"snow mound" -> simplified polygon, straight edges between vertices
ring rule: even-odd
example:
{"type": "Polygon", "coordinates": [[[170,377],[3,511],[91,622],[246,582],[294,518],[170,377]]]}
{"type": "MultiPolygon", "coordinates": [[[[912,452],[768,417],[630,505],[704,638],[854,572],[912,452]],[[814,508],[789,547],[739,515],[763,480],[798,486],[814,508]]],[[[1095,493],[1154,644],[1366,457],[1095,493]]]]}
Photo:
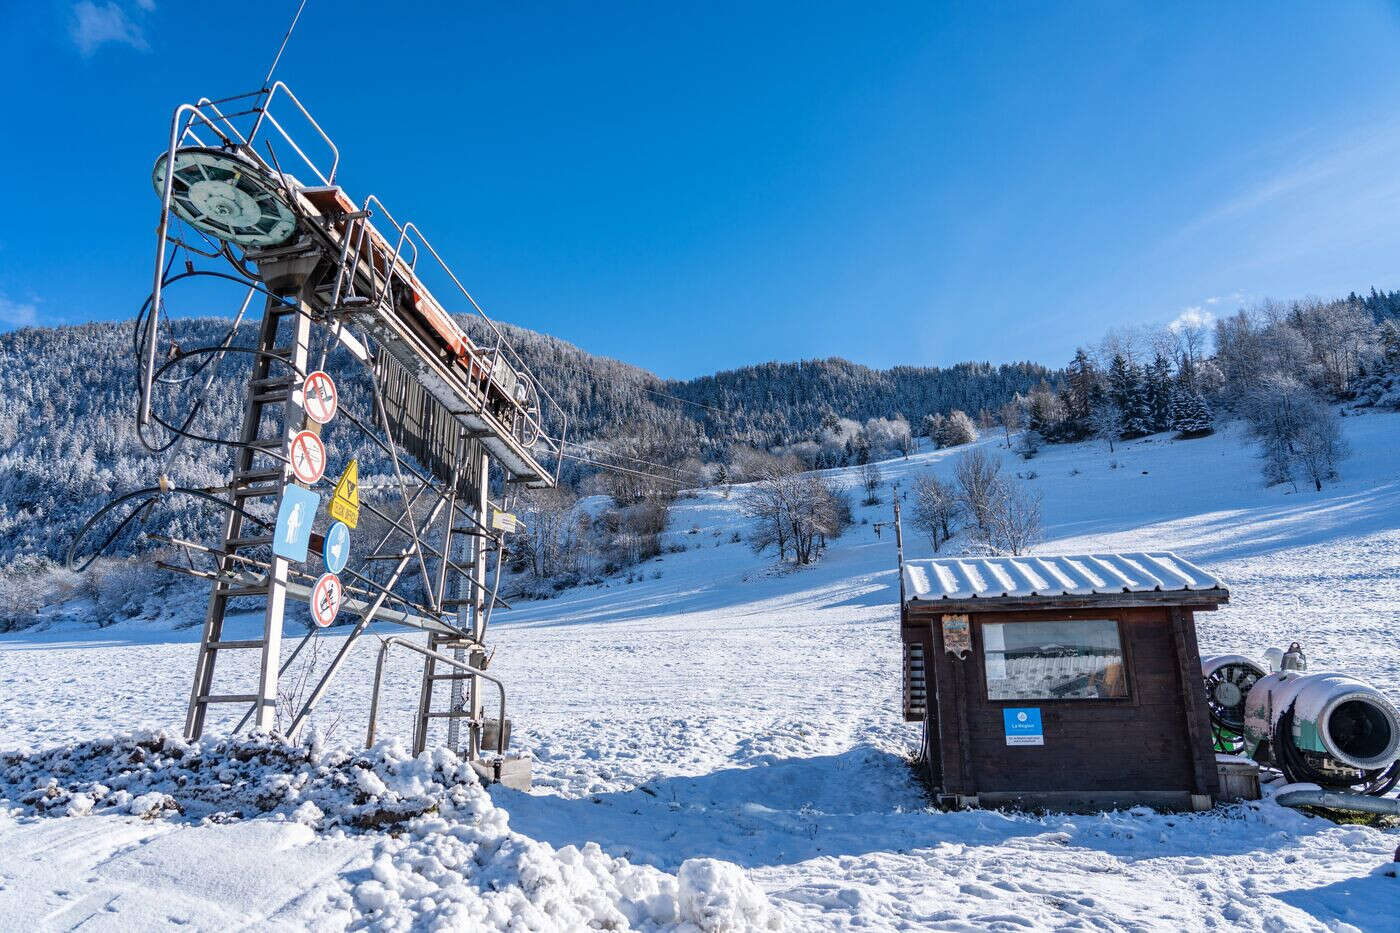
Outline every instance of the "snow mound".
{"type": "Polygon", "coordinates": [[[605,854],[595,842],[558,849],[510,830],[506,811],[496,806],[467,763],[442,747],[412,758],[398,742],[389,741],[363,751],[289,743],[269,733],[211,738],[192,743],[162,731],[143,731],[30,753],[0,752],[0,800],[18,815],[79,817],[103,812],[217,824],[252,818],[294,822],[328,833],[351,833],[375,839],[366,871],[350,871],[340,878],[344,898],[353,901],[369,927],[389,930],[426,928],[597,929],[674,929],[707,933],[782,927],[782,917],[739,866],[707,858],[683,862],[678,877],[605,854]]]}

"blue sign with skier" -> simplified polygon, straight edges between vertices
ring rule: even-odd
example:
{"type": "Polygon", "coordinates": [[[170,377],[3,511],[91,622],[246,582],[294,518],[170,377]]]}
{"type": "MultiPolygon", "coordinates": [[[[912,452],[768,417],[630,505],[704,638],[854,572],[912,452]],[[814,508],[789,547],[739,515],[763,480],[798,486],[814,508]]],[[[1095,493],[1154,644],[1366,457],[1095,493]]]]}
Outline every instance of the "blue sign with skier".
{"type": "Polygon", "coordinates": [[[338,575],[342,572],[347,564],[350,552],[350,530],[344,522],[334,521],[328,529],[324,537],[322,554],[327,571],[338,575]]]}
{"type": "Polygon", "coordinates": [[[1043,746],[1044,742],[1041,714],[1040,708],[1003,708],[1005,741],[1008,746],[1043,746]]]}
{"type": "Polygon", "coordinates": [[[275,555],[294,562],[304,562],[307,557],[312,527],[320,500],[320,495],[295,484],[287,484],[284,489],[278,513],[273,544],[273,551],[275,555]]]}

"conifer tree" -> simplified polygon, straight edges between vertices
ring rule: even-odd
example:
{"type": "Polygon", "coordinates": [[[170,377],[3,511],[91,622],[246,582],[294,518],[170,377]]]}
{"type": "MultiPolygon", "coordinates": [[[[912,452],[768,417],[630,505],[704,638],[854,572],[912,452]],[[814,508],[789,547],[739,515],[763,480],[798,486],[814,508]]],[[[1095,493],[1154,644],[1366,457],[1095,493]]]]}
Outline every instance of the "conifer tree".
{"type": "Polygon", "coordinates": [[[1128,439],[1143,436],[1151,432],[1151,417],[1145,379],[1141,369],[1127,360],[1121,353],[1114,357],[1109,374],[1109,398],[1122,411],[1121,438],[1128,439]]]}
{"type": "Polygon", "coordinates": [[[1203,437],[1213,433],[1214,420],[1212,411],[1202,395],[1193,389],[1178,384],[1174,389],[1172,407],[1173,411],[1171,427],[1182,438],[1194,438],[1203,437]]]}
{"type": "Polygon", "coordinates": [[[1170,363],[1165,356],[1159,353],[1147,371],[1146,384],[1148,406],[1150,413],[1152,431],[1165,431],[1172,427],[1172,379],[1170,363]]]}

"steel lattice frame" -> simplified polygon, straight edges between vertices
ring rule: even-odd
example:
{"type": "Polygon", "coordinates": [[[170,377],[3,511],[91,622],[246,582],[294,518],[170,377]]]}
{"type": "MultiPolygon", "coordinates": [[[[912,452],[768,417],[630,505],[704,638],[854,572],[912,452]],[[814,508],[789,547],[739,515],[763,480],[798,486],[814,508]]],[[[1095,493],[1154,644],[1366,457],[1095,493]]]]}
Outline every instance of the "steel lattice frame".
{"type": "Polygon", "coordinates": [[[334,353],[347,354],[368,378],[369,398],[341,397],[338,418],[389,461],[393,476],[361,504],[385,528],[368,555],[345,569],[346,605],[360,616],[292,720],[287,734],[300,731],[359,638],[378,620],[430,633],[415,745],[423,746],[430,716],[446,716],[455,747],[459,714],[472,726],[468,752],[478,754],[482,721],[478,673],[485,662],[484,638],[497,597],[503,536],[488,522],[490,469],[495,462],[508,492],[517,485],[552,486],[563,458],[567,423],[506,340],[415,225],[394,220],[372,194],[357,208],[336,184],[340,150],[281,81],[251,94],[178,106],[155,178],[161,201],[152,291],[135,323],[139,394],[137,421],[142,443],[166,459],[155,484],[114,499],[93,517],[74,542],[69,564],[83,567],[172,495],[192,496],[224,513],[223,535],[217,546],[153,533],[147,536],[179,552],[185,562],[160,561],[161,567],[209,580],[211,595],[187,718],[187,737],[198,738],[210,703],[240,703],[249,707],[238,727],[273,728],[279,680],[318,632],[309,630],[284,660],[280,646],[286,597],[305,598],[314,575],[271,553],[271,519],[292,476],[289,442],[295,433],[309,426],[299,386],[334,353]],[[259,174],[257,184],[242,183],[253,199],[266,187],[283,199],[297,223],[287,242],[243,246],[182,223],[177,207],[177,155],[189,169],[178,204],[189,211],[189,180],[224,158],[259,174]],[[232,325],[219,343],[186,349],[161,338],[160,319],[171,287],[189,281],[235,282],[246,288],[232,325]],[[236,439],[200,434],[196,427],[222,372],[237,360],[247,367],[242,430],[236,439]],[[461,333],[427,290],[416,267],[420,256],[429,257],[487,324],[495,345],[479,348],[461,333]],[[182,446],[191,441],[232,450],[235,466],[225,486],[180,486],[170,475],[182,446]],[[239,648],[262,649],[261,673],[253,693],[218,694],[212,690],[218,654],[239,648]],[[266,598],[263,639],[222,640],[228,600],[248,596],[266,598]],[[329,169],[323,172],[273,112],[274,101],[283,101],[331,154],[329,169]],[[265,304],[256,347],[237,343],[250,309],[260,296],[265,304]],[[292,152],[320,184],[302,185],[279,165],[277,148],[292,152]],[[450,679],[453,696],[449,713],[430,713],[432,680],[450,679]],[[453,677],[432,676],[435,649],[451,647],[453,677]],[[163,411],[161,403],[194,390],[180,412],[163,411]],[[84,549],[85,539],[114,524],[105,541],[84,549]],[[388,220],[393,242],[372,225],[372,215],[388,220]],[[487,582],[487,556],[497,554],[495,581],[487,582]],[[421,596],[409,594],[408,578],[421,584],[421,596]],[[546,457],[557,461],[553,473],[540,464],[546,457]],[[548,417],[556,437],[543,431],[548,417]]]}

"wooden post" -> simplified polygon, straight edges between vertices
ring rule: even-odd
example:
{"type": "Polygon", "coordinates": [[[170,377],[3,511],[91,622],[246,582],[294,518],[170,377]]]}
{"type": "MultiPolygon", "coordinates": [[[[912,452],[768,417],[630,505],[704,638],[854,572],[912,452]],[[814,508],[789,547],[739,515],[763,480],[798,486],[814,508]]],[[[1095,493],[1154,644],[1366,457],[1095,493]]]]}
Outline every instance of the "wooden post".
{"type": "Polygon", "coordinates": [[[1210,740],[1209,722],[1193,622],[1182,607],[1172,607],[1168,609],[1177,658],[1177,670],[1192,764],[1194,793],[1213,797],[1219,796],[1219,782],[1214,760],[1213,745],[1210,740]]]}

